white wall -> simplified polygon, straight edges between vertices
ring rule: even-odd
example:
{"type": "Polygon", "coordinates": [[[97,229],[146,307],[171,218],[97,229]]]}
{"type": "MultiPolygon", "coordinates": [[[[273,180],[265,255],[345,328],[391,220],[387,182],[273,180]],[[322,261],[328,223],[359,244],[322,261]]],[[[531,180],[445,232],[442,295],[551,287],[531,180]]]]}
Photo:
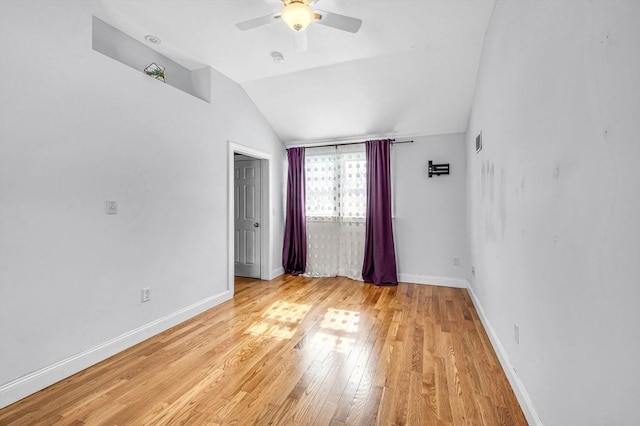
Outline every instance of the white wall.
{"type": "Polygon", "coordinates": [[[470,268],[469,263],[466,217],[466,158],[464,134],[449,134],[445,135],[414,137],[414,144],[395,144],[392,149],[394,190],[394,225],[398,272],[400,281],[407,282],[466,287],[470,268]],[[450,163],[450,174],[428,178],[427,167],[429,159],[436,164],[450,163]],[[453,257],[459,257],[459,265],[454,265],[453,257]]]}
{"type": "Polygon", "coordinates": [[[549,425],[640,425],[640,121],[640,1],[499,1],[486,36],[467,139],[469,223],[472,261],[477,275],[470,284],[503,359],[514,367],[508,371],[532,421],[549,425]],[[476,155],[474,138],[482,129],[484,149],[476,155]],[[520,324],[520,344],[514,343],[513,322],[520,324]]]}
{"type": "Polygon", "coordinates": [[[211,70],[211,104],[149,77],[91,49],[91,2],[5,1],[0,2],[0,259],[0,406],[5,405],[209,307],[229,298],[227,251],[227,164],[229,139],[272,155],[271,205],[276,211],[271,224],[272,270],[279,269],[282,240],[282,170],[285,148],[239,85],[211,70]],[[119,211],[115,216],[105,214],[105,200],[117,200],[119,211]],[[140,304],[140,290],[152,286],[152,301],[140,304]]]}

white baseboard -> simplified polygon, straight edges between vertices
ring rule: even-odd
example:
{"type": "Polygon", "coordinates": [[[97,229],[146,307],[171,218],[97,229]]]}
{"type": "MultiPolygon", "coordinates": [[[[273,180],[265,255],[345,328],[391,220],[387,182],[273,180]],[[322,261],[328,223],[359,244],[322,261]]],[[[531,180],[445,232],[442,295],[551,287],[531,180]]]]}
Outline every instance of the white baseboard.
{"type": "Polygon", "coordinates": [[[420,284],[426,284],[430,285],[439,286],[459,288],[468,288],[468,281],[463,279],[459,279],[447,277],[432,276],[428,276],[408,274],[398,274],[398,278],[399,282],[411,283],[420,284]]]}
{"type": "Polygon", "coordinates": [[[525,416],[530,425],[544,426],[536,411],[532,401],[524,385],[518,376],[510,361],[507,353],[499,338],[490,323],[485,313],[483,308],[474,292],[470,284],[468,290],[475,308],[478,313],[482,323],[489,337],[503,369],[519,402],[525,416]]]}
{"type": "Polygon", "coordinates": [[[285,272],[283,267],[279,267],[271,271],[271,274],[269,278],[270,280],[275,278],[279,276],[284,274],[285,272]]]}
{"type": "Polygon", "coordinates": [[[0,408],[5,407],[21,399],[110,357],[199,314],[224,302],[231,299],[233,295],[229,290],[220,294],[212,296],[171,314],[116,337],[97,346],[48,366],[0,386],[0,408]]]}

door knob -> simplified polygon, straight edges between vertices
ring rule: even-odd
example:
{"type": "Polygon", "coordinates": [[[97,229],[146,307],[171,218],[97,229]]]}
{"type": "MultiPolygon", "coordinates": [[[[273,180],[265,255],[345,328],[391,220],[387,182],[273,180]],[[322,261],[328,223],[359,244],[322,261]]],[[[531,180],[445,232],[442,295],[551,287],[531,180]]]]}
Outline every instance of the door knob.
{"type": "Polygon", "coordinates": [[[256,222],[256,224],[255,222],[253,226],[257,228],[258,226],[259,228],[259,223],[256,222]]]}

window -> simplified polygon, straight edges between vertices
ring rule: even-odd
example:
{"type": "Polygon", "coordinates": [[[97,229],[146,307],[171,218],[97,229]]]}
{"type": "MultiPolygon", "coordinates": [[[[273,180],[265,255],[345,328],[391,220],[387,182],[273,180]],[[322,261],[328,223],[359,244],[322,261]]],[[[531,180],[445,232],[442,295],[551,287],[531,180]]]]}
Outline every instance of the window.
{"type": "Polygon", "coordinates": [[[366,155],[364,145],[353,145],[325,148],[306,148],[305,155],[307,238],[308,242],[306,276],[345,276],[362,281],[362,266],[364,255],[366,203],[366,155]]]}
{"type": "Polygon", "coordinates": [[[366,213],[366,157],[363,144],[354,146],[321,148],[308,148],[305,153],[306,195],[306,217],[311,220],[364,220],[366,213]]]}

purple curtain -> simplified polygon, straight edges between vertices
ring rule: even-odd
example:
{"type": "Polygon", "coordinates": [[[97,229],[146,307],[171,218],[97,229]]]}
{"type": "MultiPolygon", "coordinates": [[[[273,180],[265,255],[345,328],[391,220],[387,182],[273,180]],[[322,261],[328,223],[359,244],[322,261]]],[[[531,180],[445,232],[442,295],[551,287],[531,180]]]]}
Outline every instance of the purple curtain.
{"type": "Polygon", "coordinates": [[[391,212],[390,150],[391,140],[386,140],[366,141],[367,177],[367,204],[366,219],[365,250],[362,275],[365,282],[369,282],[379,285],[397,285],[397,275],[391,212]]]}
{"type": "Polygon", "coordinates": [[[304,273],[306,265],[307,253],[305,204],[305,153],[304,148],[290,148],[288,151],[288,174],[286,208],[286,216],[283,249],[282,263],[286,273],[297,275],[304,273]]]}

